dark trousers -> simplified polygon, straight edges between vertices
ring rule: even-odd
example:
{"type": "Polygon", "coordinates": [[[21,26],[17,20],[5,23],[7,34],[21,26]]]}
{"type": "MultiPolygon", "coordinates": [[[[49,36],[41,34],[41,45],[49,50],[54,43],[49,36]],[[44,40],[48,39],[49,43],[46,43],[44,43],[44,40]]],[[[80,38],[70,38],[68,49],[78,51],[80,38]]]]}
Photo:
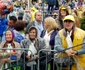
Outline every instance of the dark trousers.
{"type": "Polygon", "coordinates": [[[52,12],[54,8],[54,5],[48,5],[48,12],[52,12]]]}

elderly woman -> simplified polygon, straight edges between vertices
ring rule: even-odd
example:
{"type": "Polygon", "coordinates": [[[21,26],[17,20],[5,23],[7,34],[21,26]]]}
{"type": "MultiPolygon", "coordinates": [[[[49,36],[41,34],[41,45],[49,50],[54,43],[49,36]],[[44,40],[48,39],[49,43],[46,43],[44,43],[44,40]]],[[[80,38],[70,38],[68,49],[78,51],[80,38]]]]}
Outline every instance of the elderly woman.
{"type": "MultiPolygon", "coordinates": [[[[35,26],[30,27],[28,31],[28,38],[24,40],[22,40],[21,44],[22,48],[29,48],[25,51],[25,53],[22,54],[22,58],[24,58],[24,55],[25,55],[25,59],[26,59],[26,61],[29,61],[32,60],[31,56],[33,55],[34,56],[38,54],[39,50],[46,48],[46,44],[45,42],[44,39],[38,37],[38,31],[37,31],[37,28],[35,26]],[[30,50],[29,52],[28,50],[30,50]],[[31,52],[30,52],[31,51],[31,52]]],[[[29,62],[28,62],[28,64],[26,64],[25,70],[28,70],[28,69],[31,70],[31,67],[30,65],[29,62]]],[[[34,67],[36,67],[35,63],[36,64],[36,60],[33,65],[35,65],[34,67]]],[[[38,58],[38,56],[36,56],[35,58],[38,58]]],[[[35,70],[38,68],[35,68],[35,70]]],[[[40,67],[41,67],[41,66],[40,67]]],[[[44,67],[45,68],[45,67],[44,67]]],[[[41,68],[40,68],[41,69],[41,68]]]]}
{"type": "MultiPolygon", "coordinates": [[[[20,59],[21,53],[21,51],[19,50],[0,50],[1,54],[0,52],[1,56],[2,57],[0,57],[2,61],[0,61],[0,63],[4,63],[5,64],[6,63],[13,62],[15,57],[16,57],[15,62],[16,60],[20,59]],[[11,55],[16,55],[14,57],[11,55]],[[18,58],[19,59],[17,59],[17,58],[18,58]]],[[[4,41],[0,44],[0,48],[4,48],[11,49],[16,48],[20,48],[20,44],[14,41],[14,35],[13,31],[9,30],[7,30],[6,33],[5,38],[6,36],[6,41],[4,41]]]]}
{"type": "Polygon", "coordinates": [[[75,27],[75,18],[71,15],[69,15],[65,17],[64,20],[64,28],[61,30],[59,32],[56,36],[55,39],[55,50],[59,51],[57,52],[63,52],[61,51],[65,50],[62,54],[64,58],[64,56],[70,57],[68,56],[70,56],[74,58],[75,63],[71,66],[71,70],[85,70],[85,44],[82,43],[85,43],[85,31],[84,31],[79,28],[75,27]],[[67,50],[64,49],[69,48],[72,47],[72,46],[75,48],[72,48],[67,50]],[[84,44],[83,45],[79,45],[80,44],[84,44]],[[75,46],[77,46],[78,47],[74,47],[75,46]],[[78,46],[76,45],[78,45],[80,46],[78,46]]]}

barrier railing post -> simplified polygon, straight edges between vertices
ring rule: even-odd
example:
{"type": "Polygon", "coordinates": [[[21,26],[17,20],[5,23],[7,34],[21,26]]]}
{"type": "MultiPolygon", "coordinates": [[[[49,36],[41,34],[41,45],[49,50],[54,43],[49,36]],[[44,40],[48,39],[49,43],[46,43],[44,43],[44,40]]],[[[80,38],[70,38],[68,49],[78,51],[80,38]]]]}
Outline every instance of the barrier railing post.
{"type": "MultiPolygon", "coordinates": [[[[40,59],[40,55],[39,57],[41,51],[48,52],[58,52],[56,50],[52,50],[46,49],[41,49],[40,51],[39,49],[38,56],[40,59]]],[[[39,64],[40,66],[40,62],[38,58],[38,69],[39,70],[41,69],[39,67],[40,67],[39,64]]],[[[46,58],[46,67],[47,65],[47,56],[46,58]]]]}

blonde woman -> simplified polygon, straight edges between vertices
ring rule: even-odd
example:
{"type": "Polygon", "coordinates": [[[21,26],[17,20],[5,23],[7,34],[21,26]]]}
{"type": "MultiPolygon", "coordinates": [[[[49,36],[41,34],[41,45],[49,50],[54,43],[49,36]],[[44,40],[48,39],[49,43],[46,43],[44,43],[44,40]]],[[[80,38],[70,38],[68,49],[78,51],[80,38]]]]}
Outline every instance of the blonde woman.
{"type": "MultiPolygon", "coordinates": [[[[51,17],[47,17],[44,21],[44,25],[45,29],[43,32],[42,30],[41,37],[44,38],[47,45],[49,47],[53,50],[54,49],[55,37],[57,35],[58,31],[58,25],[55,20],[55,19],[51,17]]],[[[53,68],[53,61],[52,58],[50,62],[51,66],[50,70],[54,69],[53,68]]],[[[50,56],[53,57],[53,56],[54,55],[50,56]]]]}

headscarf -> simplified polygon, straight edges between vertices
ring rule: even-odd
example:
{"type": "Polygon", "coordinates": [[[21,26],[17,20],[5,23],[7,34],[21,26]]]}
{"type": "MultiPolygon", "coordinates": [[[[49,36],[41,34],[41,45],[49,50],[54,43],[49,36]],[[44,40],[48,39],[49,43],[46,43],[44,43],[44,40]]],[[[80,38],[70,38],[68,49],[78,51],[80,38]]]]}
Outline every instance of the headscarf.
{"type": "MultiPolygon", "coordinates": [[[[12,40],[11,41],[7,41],[7,39],[3,47],[4,48],[8,46],[8,44],[9,42],[14,49],[15,47],[15,45],[13,41],[14,41],[14,32],[12,30],[8,30],[6,31],[11,31],[12,35],[12,40]]],[[[6,37],[6,34],[5,35],[6,37]]]]}

